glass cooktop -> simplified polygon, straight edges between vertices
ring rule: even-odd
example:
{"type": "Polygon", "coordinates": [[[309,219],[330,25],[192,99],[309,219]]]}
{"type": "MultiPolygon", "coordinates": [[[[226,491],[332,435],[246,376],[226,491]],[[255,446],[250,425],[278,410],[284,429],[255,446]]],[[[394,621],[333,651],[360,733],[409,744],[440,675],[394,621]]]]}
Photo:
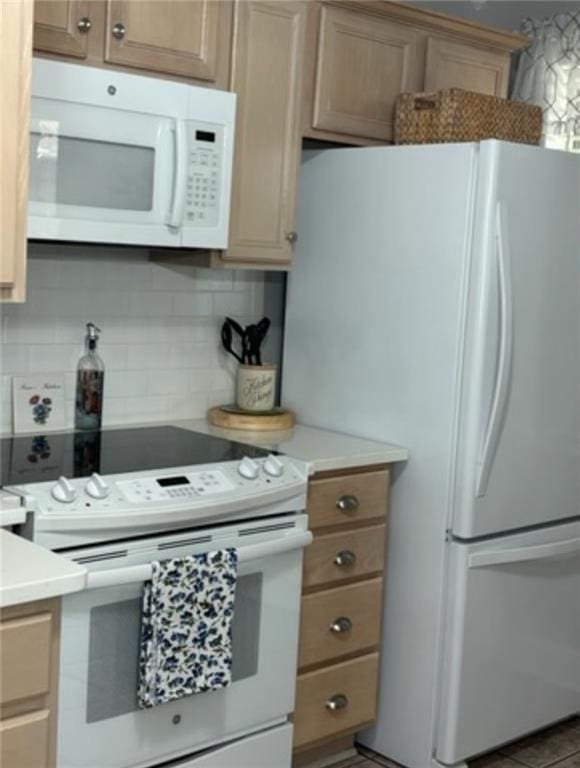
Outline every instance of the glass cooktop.
{"type": "Polygon", "coordinates": [[[85,431],[8,437],[0,439],[0,486],[16,485],[56,480],[62,475],[68,478],[89,476],[94,472],[104,475],[240,460],[245,456],[260,457],[268,455],[269,451],[220,438],[171,426],[85,431]]]}

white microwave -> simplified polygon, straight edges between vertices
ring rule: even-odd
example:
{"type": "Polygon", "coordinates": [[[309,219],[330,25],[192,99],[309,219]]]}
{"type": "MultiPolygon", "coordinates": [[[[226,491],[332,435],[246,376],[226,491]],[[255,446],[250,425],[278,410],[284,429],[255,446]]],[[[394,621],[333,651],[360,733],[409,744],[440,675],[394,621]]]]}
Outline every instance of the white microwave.
{"type": "Polygon", "coordinates": [[[28,235],[30,239],[218,249],[227,247],[235,117],[235,94],[186,84],[47,60],[35,59],[33,69],[30,129],[28,235]]]}

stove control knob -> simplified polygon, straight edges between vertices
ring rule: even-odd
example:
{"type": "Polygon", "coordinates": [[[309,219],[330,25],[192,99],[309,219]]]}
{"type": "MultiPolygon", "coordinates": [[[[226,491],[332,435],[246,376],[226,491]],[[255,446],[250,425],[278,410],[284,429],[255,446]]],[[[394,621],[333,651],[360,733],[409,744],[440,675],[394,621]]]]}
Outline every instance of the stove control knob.
{"type": "Polygon", "coordinates": [[[258,477],[259,469],[259,465],[252,459],[246,456],[242,460],[238,466],[238,471],[240,475],[246,479],[250,480],[254,480],[258,477]]]}
{"type": "Polygon", "coordinates": [[[74,501],[77,495],[77,493],[73,485],[63,476],[61,476],[53,487],[51,493],[54,499],[62,503],[70,503],[74,501]]]}
{"type": "Polygon", "coordinates": [[[94,472],[86,484],[85,490],[88,495],[95,499],[105,499],[110,493],[111,489],[99,474],[95,473],[94,472]]]}
{"type": "Polygon", "coordinates": [[[281,477],[284,472],[284,465],[280,459],[277,456],[270,454],[266,459],[264,463],[264,471],[269,475],[273,477],[281,477]]]}

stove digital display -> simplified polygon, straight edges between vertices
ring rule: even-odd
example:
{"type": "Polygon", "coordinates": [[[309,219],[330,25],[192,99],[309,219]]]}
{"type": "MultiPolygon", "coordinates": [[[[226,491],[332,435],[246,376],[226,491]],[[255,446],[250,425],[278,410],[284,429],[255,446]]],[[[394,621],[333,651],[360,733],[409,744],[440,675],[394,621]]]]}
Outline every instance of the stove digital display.
{"type": "Polygon", "coordinates": [[[177,476],[175,477],[171,477],[159,479],[156,480],[159,486],[164,487],[169,487],[179,485],[189,485],[189,480],[184,476],[177,476]]]}

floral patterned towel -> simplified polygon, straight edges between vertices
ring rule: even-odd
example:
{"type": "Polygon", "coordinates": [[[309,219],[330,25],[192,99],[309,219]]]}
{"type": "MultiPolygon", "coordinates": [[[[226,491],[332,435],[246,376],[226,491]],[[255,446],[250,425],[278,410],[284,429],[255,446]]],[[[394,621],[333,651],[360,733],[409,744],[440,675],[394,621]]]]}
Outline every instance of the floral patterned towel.
{"type": "Polygon", "coordinates": [[[231,636],[238,559],[236,549],[225,549],[207,553],[152,563],[152,580],[145,584],[142,615],[138,701],[140,708],[148,708],[193,694],[220,689],[230,684],[232,659],[231,636]]]}

